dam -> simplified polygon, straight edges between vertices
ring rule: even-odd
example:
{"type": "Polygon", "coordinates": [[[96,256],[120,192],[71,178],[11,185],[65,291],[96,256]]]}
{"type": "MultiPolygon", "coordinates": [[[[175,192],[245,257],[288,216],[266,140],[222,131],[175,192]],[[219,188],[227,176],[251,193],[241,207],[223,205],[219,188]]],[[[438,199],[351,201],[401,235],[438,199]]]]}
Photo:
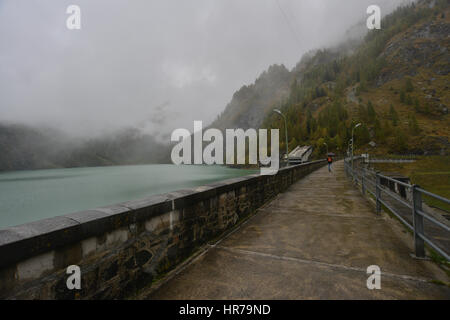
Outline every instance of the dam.
{"type": "Polygon", "coordinates": [[[154,196],[142,200],[128,201],[112,206],[47,219],[0,231],[0,296],[4,299],[386,299],[450,299],[450,287],[440,284],[449,282],[448,275],[432,261],[411,258],[414,248],[410,236],[397,221],[384,214],[377,213],[370,201],[364,198],[346,177],[343,161],[337,162],[331,174],[325,167],[326,162],[322,160],[281,169],[275,176],[249,175],[203,186],[154,196]],[[68,290],[66,283],[67,277],[66,268],[70,265],[78,265],[81,271],[81,290],[68,290]],[[380,266],[382,279],[382,290],[368,290],[367,285],[367,266],[380,266]]]}

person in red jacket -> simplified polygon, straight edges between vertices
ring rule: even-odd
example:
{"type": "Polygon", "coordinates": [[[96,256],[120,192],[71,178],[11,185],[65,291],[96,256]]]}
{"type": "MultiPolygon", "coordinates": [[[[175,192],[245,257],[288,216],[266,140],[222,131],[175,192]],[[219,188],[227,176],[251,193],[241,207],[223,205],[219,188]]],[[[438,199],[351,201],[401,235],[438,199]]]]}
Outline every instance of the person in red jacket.
{"type": "Polygon", "coordinates": [[[328,155],[327,159],[328,165],[328,169],[330,173],[331,171],[331,167],[333,160],[331,156],[332,155],[328,155]]]}

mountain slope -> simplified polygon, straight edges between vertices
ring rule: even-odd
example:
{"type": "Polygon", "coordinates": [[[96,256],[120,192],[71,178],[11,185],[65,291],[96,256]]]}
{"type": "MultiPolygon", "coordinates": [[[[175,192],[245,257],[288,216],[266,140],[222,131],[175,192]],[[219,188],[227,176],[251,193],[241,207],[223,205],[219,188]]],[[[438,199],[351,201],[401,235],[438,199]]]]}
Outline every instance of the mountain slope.
{"type": "MultiPolygon", "coordinates": [[[[346,151],[352,128],[358,122],[364,123],[355,133],[355,144],[358,151],[366,151],[372,153],[395,153],[448,154],[450,122],[448,115],[448,107],[450,97],[448,88],[450,67],[449,38],[450,22],[449,1],[440,1],[420,1],[416,4],[400,8],[383,20],[382,29],[369,32],[362,43],[351,54],[349,50],[320,50],[315,55],[304,58],[291,73],[294,80],[287,101],[282,101],[282,111],[287,115],[290,149],[294,148],[297,144],[315,144],[316,156],[326,152],[325,142],[331,150],[341,152],[346,151]]],[[[264,128],[283,128],[284,124],[278,116],[268,114],[263,123],[264,128]]],[[[284,139],[282,135],[280,150],[284,150],[284,139]]]]}
{"type": "Polygon", "coordinates": [[[262,124],[264,118],[267,113],[275,103],[287,97],[289,93],[289,87],[292,80],[292,74],[282,65],[272,65],[257,78],[255,83],[248,86],[244,86],[234,94],[231,102],[227,105],[225,110],[211,125],[211,127],[220,129],[233,128],[240,128],[244,129],[253,128],[259,128],[262,124]]]}
{"type": "MultiPolygon", "coordinates": [[[[244,86],[236,92],[224,111],[210,126],[218,129],[235,128],[280,128],[280,150],[285,150],[284,121],[271,110],[279,107],[287,117],[289,144],[291,150],[300,144],[315,145],[315,156],[323,155],[326,151],[325,142],[331,151],[342,153],[347,149],[353,126],[360,121],[363,125],[355,131],[355,144],[357,151],[383,154],[388,153],[449,154],[450,119],[447,112],[450,102],[450,38],[450,13],[448,0],[420,0],[417,4],[402,7],[383,19],[381,30],[370,31],[362,41],[349,41],[335,48],[318,50],[305,55],[293,70],[289,71],[282,65],[274,65],[260,75],[253,85],[244,86]]],[[[170,144],[162,146],[151,137],[133,129],[125,130],[112,136],[85,140],[71,139],[54,130],[29,128],[24,126],[0,124],[0,170],[8,170],[124,164],[170,162],[170,144]]]]}

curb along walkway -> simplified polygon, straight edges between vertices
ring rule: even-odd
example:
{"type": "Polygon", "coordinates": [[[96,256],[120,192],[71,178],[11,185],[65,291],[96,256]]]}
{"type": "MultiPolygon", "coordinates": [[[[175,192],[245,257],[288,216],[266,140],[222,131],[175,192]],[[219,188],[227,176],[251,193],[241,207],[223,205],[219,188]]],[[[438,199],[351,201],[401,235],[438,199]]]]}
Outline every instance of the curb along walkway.
{"type": "Polygon", "coordinates": [[[211,248],[155,291],[142,292],[139,298],[156,299],[450,299],[450,288],[434,282],[450,282],[449,278],[440,268],[430,261],[417,260],[410,257],[413,247],[412,238],[398,222],[390,218],[385,214],[377,215],[373,207],[345,177],[343,161],[334,164],[334,171],[330,174],[325,166],[302,179],[262,209],[239,229],[211,248]],[[378,265],[381,270],[381,290],[367,290],[366,282],[369,276],[366,271],[370,265],[378,265]]]}

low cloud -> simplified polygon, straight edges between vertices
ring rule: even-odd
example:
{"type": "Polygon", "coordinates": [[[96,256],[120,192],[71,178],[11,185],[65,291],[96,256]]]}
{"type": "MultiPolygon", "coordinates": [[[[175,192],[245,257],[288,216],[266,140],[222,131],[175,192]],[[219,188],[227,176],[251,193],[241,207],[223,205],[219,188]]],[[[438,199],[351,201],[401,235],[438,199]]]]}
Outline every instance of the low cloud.
{"type": "MultiPolygon", "coordinates": [[[[188,1],[174,0],[95,0],[3,0],[0,4],[0,120],[55,126],[75,135],[93,135],[126,126],[140,127],[160,137],[164,137],[175,127],[191,128],[193,120],[202,120],[206,123],[210,122],[223,110],[235,91],[245,84],[252,83],[260,73],[272,64],[283,64],[290,69],[298,62],[302,54],[311,49],[336,44],[351,26],[366,19],[366,8],[374,1],[364,0],[192,0],[188,1]],[[66,27],[66,9],[71,3],[81,7],[81,30],[70,31],[66,27]]],[[[377,1],[385,14],[404,1],[377,1]]]]}

